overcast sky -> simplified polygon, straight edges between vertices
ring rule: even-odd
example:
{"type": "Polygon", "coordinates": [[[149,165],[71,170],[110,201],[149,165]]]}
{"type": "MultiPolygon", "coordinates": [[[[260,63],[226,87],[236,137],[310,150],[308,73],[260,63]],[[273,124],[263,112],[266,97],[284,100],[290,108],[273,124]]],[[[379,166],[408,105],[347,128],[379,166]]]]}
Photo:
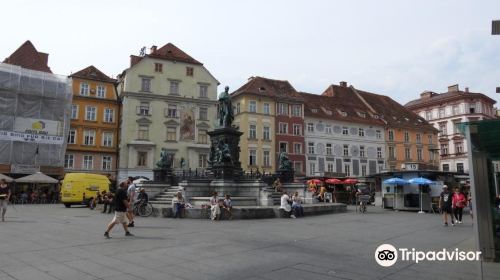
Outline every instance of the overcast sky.
{"type": "Polygon", "coordinates": [[[171,42],[204,64],[221,83],[220,92],[226,84],[234,90],[243,84],[249,77],[257,75],[272,78],[289,80],[297,90],[320,94],[330,84],[344,80],[360,89],[388,95],[403,104],[418,97],[423,90],[445,92],[448,85],[459,83],[461,89],[467,86],[471,91],[484,93],[498,101],[500,94],[495,94],[495,87],[500,86],[500,36],[491,36],[491,20],[500,18],[500,1],[431,0],[299,1],[286,0],[212,1],[128,1],[87,0],[81,1],[18,0],[0,2],[2,34],[0,57],[5,58],[27,39],[31,40],[40,52],[49,52],[49,65],[55,73],[66,75],[93,64],[107,74],[113,77],[129,66],[129,55],[138,54],[142,46],[161,45],[171,42]]]}

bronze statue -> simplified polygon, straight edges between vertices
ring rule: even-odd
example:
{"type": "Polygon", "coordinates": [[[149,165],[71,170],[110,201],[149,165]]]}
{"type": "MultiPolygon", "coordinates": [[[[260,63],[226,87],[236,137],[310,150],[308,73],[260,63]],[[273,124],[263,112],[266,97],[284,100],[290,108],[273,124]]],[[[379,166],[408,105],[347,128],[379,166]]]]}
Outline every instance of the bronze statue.
{"type": "Polygon", "coordinates": [[[156,164],[158,168],[166,169],[171,167],[173,160],[173,155],[168,153],[166,148],[162,148],[161,150],[160,157],[159,161],[156,164]]]}
{"type": "Polygon", "coordinates": [[[218,100],[219,102],[219,106],[218,110],[219,114],[219,125],[225,127],[231,127],[232,123],[234,119],[234,114],[230,96],[229,93],[229,88],[230,87],[226,86],[225,91],[221,93],[218,100]]]}
{"type": "Polygon", "coordinates": [[[292,170],[292,166],[291,162],[286,154],[286,152],[285,151],[281,151],[279,155],[279,170],[292,170]]]}

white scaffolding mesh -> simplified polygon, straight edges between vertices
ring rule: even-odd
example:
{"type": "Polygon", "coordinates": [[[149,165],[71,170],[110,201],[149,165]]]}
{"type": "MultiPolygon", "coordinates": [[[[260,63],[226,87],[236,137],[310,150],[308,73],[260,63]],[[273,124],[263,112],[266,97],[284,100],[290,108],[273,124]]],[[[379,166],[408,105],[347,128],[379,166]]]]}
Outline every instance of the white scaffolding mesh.
{"type": "Polygon", "coordinates": [[[31,70],[8,64],[0,63],[0,164],[16,164],[59,167],[63,166],[67,134],[69,128],[71,103],[72,102],[71,83],[67,77],[38,71],[31,70]]]}

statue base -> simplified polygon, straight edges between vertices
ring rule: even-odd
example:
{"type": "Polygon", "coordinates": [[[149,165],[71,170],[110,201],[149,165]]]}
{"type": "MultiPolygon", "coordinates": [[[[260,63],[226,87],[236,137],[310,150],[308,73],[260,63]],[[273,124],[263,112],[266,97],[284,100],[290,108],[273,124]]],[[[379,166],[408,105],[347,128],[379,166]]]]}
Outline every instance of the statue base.
{"type": "Polygon", "coordinates": [[[153,170],[154,177],[154,181],[157,182],[165,182],[171,184],[173,184],[173,173],[171,168],[158,168],[153,170]]]}
{"type": "Polygon", "coordinates": [[[294,171],[292,170],[280,169],[276,171],[276,174],[282,183],[290,183],[294,181],[294,171]]]}
{"type": "Polygon", "coordinates": [[[211,165],[211,170],[214,174],[214,178],[219,179],[237,179],[241,177],[243,173],[239,159],[239,155],[240,151],[239,145],[240,137],[243,133],[233,127],[225,127],[223,128],[219,128],[212,131],[208,132],[211,142],[211,150],[216,151],[220,141],[221,142],[228,145],[229,150],[231,159],[221,162],[217,162],[215,158],[210,160],[215,160],[211,165]]]}

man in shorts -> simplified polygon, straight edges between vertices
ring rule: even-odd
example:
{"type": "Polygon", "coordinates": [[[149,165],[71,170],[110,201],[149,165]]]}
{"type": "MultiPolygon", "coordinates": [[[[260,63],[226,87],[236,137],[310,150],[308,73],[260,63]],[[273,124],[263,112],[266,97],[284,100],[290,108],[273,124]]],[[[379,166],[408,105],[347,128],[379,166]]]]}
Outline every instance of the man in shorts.
{"type": "Polygon", "coordinates": [[[137,197],[136,190],[136,186],[133,182],[133,178],[132,177],[128,177],[128,182],[127,180],[128,186],[127,193],[129,200],[129,206],[127,212],[127,218],[128,218],[130,222],[129,221],[128,227],[134,227],[134,215],[133,210],[136,200],[136,195],[137,197]]]}
{"type": "Polygon", "coordinates": [[[443,185],[443,190],[440,195],[439,206],[439,208],[443,214],[444,226],[448,226],[448,214],[450,217],[452,226],[455,226],[452,213],[452,193],[448,190],[448,186],[447,185],[443,185]]]}
{"type": "Polygon", "coordinates": [[[127,210],[129,207],[129,203],[127,195],[127,191],[128,185],[126,182],[121,182],[120,186],[116,192],[114,201],[115,205],[115,215],[113,219],[109,224],[104,234],[105,238],[110,238],[109,233],[113,227],[117,224],[122,224],[125,231],[125,236],[134,236],[128,231],[128,227],[127,225],[128,221],[126,216],[127,210]]]}

